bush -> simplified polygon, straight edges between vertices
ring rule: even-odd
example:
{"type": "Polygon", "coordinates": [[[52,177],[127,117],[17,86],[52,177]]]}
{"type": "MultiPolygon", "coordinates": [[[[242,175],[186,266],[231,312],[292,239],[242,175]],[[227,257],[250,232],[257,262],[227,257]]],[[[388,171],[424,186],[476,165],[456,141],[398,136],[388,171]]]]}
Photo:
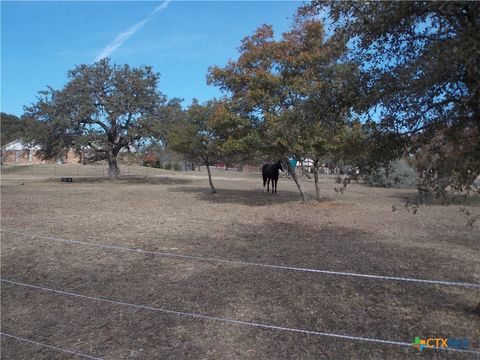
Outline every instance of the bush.
{"type": "Polygon", "coordinates": [[[181,171],[181,165],[178,163],[174,163],[173,168],[175,171],[181,171]]]}
{"type": "Polygon", "coordinates": [[[364,178],[367,183],[372,186],[379,187],[406,188],[415,188],[418,182],[418,177],[414,169],[409,165],[405,159],[401,159],[391,163],[388,169],[384,168],[380,168],[368,175],[364,178]]]}
{"type": "Polygon", "coordinates": [[[166,170],[172,170],[172,166],[171,163],[165,163],[164,168],[166,170]]]}
{"type": "Polygon", "coordinates": [[[161,162],[157,160],[144,160],[143,165],[143,166],[157,168],[163,168],[163,166],[161,162]]]}

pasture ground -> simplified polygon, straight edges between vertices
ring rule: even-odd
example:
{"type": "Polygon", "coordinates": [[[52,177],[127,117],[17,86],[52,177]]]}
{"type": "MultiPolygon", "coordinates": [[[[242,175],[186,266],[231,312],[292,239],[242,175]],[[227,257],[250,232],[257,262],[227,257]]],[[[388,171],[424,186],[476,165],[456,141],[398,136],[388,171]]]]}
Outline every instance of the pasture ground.
{"type": "MultiPolygon", "coordinates": [[[[260,175],[220,171],[213,172],[218,194],[212,195],[204,172],[180,173],[157,171],[150,177],[126,177],[113,181],[89,177],[64,183],[26,172],[9,171],[2,176],[2,229],[88,242],[163,252],[348,272],[480,283],[480,251],[477,222],[473,228],[465,226],[467,220],[456,205],[422,207],[416,215],[403,210],[392,212],[392,204],[402,209],[404,197],[414,194],[411,190],[379,189],[354,183],[343,195],[335,192],[333,177],[321,177],[324,199],[321,203],[301,204],[293,181],[280,177],[277,196],[263,192],[260,175]]],[[[6,232],[1,232],[1,276],[5,279],[112,300],[239,320],[355,336],[410,342],[417,336],[469,338],[471,347],[480,347],[480,316],[473,311],[480,300],[478,289],[363,279],[181,259],[68,244],[6,232]]],[[[2,283],[1,294],[1,325],[4,332],[54,346],[108,359],[401,359],[409,358],[472,359],[472,354],[425,350],[420,353],[414,349],[258,328],[177,316],[78,298],[2,283]]],[[[72,355],[2,337],[2,359],[71,359],[72,355]]],[[[466,207],[478,212],[480,204],[471,202],[466,207]]],[[[313,195],[314,185],[305,179],[306,189],[313,195]]]]}

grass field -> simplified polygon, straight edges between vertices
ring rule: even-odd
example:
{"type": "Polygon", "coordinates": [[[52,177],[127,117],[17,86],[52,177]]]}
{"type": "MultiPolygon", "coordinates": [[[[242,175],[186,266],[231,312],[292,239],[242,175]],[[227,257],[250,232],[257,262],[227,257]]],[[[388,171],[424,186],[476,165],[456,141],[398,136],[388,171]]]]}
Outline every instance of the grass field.
{"type": "MultiPolygon", "coordinates": [[[[57,175],[29,173],[10,170],[2,174],[2,212],[1,273],[2,279],[98,298],[220,318],[336,334],[411,343],[416,336],[468,338],[471,348],[480,348],[480,316],[473,311],[480,301],[480,289],[332,275],[220,262],[161,256],[159,252],[333,271],[474,283],[480,283],[480,254],[478,221],[472,229],[457,205],[422,208],[415,214],[403,210],[392,212],[392,205],[402,209],[404,197],[413,195],[411,190],[378,189],[354,183],[343,195],[335,192],[333,178],[325,176],[321,180],[324,201],[301,205],[293,180],[281,177],[277,196],[263,192],[260,175],[220,171],[213,172],[218,194],[211,195],[205,172],[177,173],[157,170],[148,177],[128,175],[116,181],[100,179],[99,168],[77,174],[90,177],[74,177],[74,183],[61,183],[57,175]],[[135,252],[61,241],[62,239],[148,251],[135,252]]],[[[410,347],[343,339],[163,313],[149,309],[105,302],[2,282],[2,332],[45,344],[95,357],[109,359],[401,359],[409,358],[470,359],[476,355],[426,349],[421,352],[410,347]]],[[[2,336],[2,359],[59,359],[82,358],[64,352],[2,336]]],[[[478,212],[480,204],[472,201],[467,207],[478,212]]],[[[313,184],[305,180],[307,190],[313,195],[313,184]]]]}
{"type": "MultiPolygon", "coordinates": [[[[103,177],[108,175],[108,165],[99,161],[93,165],[69,164],[53,164],[31,165],[6,165],[1,167],[1,174],[9,178],[13,177],[38,178],[65,176],[98,177],[103,177]]],[[[135,165],[121,164],[119,166],[122,175],[129,176],[146,176],[157,175],[163,172],[162,170],[154,168],[135,165]]]]}

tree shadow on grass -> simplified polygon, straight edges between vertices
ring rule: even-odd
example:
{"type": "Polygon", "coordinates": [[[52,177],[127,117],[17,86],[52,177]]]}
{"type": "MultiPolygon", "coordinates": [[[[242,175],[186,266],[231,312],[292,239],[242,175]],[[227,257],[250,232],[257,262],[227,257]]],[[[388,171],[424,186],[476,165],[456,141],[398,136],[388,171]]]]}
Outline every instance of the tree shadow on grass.
{"type": "MultiPolygon", "coordinates": [[[[135,176],[121,176],[117,179],[111,179],[107,177],[76,177],[72,177],[72,183],[93,184],[105,183],[114,184],[129,184],[136,185],[134,184],[166,185],[172,185],[187,184],[192,183],[193,180],[184,178],[176,177],[167,177],[157,176],[153,177],[135,176]]],[[[62,180],[61,179],[49,179],[48,182],[59,182],[62,180]]],[[[67,181],[66,184],[70,184],[67,181]]]]}
{"type": "Polygon", "coordinates": [[[243,241],[241,243],[230,241],[224,245],[225,254],[241,254],[242,258],[253,259],[257,261],[294,266],[387,275],[424,278],[442,278],[454,281],[475,282],[476,262],[465,255],[470,251],[477,251],[477,242],[467,236],[444,236],[442,240],[434,237],[422,241],[418,240],[418,247],[410,244],[399,239],[395,241],[386,241],[382,235],[376,234],[375,229],[371,232],[350,227],[336,226],[309,226],[301,223],[270,220],[262,224],[240,224],[230,229],[231,235],[243,241]],[[463,256],[459,258],[458,254],[445,252],[439,243],[460,244],[465,247],[463,256]]]}
{"type": "Polygon", "coordinates": [[[301,201],[298,192],[286,191],[282,191],[276,194],[268,193],[261,190],[223,189],[217,189],[217,194],[212,194],[209,188],[203,187],[176,187],[170,191],[177,192],[190,193],[194,195],[197,200],[220,204],[231,203],[252,206],[265,206],[284,203],[293,203],[301,201]]]}

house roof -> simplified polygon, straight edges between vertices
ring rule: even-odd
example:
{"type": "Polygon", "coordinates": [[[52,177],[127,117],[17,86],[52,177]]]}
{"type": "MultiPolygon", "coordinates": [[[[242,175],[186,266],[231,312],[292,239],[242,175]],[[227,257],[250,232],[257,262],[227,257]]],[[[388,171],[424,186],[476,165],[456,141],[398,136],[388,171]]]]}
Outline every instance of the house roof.
{"type": "Polygon", "coordinates": [[[37,146],[30,146],[32,145],[22,143],[21,139],[18,139],[13,141],[6,144],[7,145],[2,146],[2,150],[7,151],[15,151],[37,150],[41,149],[37,146]]]}

